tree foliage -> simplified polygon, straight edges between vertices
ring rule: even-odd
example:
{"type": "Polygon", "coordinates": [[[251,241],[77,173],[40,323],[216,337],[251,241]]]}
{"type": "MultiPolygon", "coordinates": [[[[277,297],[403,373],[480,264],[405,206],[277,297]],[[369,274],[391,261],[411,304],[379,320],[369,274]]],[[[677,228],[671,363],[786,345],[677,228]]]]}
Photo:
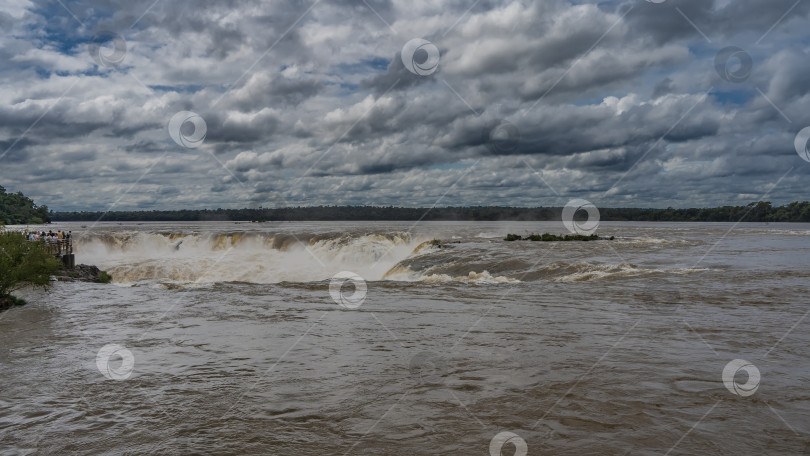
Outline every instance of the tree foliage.
{"type": "Polygon", "coordinates": [[[51,275],[57,272],[62,265],[55,256],[47,251],[47,247],[43,242],[29,241],[21,233],[11,232],[1,232],[0,237],[0,298],[7,298],[15,289],[24,284],[29,284],[37,286],[46,286],[50,284],[51,275]]]}
{"type": "MultiPolygon", "coordinates": [[[[480,221],[549,221],[560,220],[562,208],[554,207],[527,208],[486,206],[478,207],[411,208],[367,206],[315,206],[279,208],[153,211],[82,212],[52,212],[53,221],[282,221],[408,221],[421,220],[428,221],[451,220],[480,221]]],[[[770,202],[759,202],[741,206],[726,206],[713,208],[663,209],[619,208],[600,208],[600,218],[604,221],[677,221],[700,222],[810,222],[810,202],[796,202],[780,207],[773,207],[770,202]]]]}
{"type": "Polygon", "coordinates": [[[29,198],[25,197],[21,192],[13,193],[7,193],[5,188],[0,185],[0,222],[7,225],[18,224],[38,224],[49,223],[51,220],[48,208],[44,205],[38,206],[29,198]]]}

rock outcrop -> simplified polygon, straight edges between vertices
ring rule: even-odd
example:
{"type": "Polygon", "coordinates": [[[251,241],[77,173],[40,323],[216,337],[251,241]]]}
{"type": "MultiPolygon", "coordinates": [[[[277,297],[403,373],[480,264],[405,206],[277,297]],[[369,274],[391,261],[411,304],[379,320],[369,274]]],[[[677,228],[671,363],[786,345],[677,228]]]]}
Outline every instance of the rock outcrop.
{"type": "Polygon", "coordinates": [[[76,282],[109,283],[111,278],[106,272],[101,270],[96,266],[80,264],[70,269],[63,269],[56,275],[54,277],[57,281],[76,282]]]}

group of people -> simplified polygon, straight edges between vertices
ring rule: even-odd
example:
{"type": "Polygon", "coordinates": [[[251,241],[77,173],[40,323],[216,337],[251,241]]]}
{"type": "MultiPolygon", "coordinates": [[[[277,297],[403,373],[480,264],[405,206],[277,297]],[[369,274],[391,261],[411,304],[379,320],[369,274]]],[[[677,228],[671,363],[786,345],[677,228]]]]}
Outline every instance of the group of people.
{"type": "Polygon", "coordinates": [[[62,250],[70,250],[71,245],[72,231],[66,231],[68,232],[60,231],[55,232],[51,231],[33,232],[25,233],[26,238],[30,241],[42,241],[46,243],[57,253],[62,253],[62,250]]]}
{"type": "Polygon", "coordinates": [[[62,232],[64,231],[53,232],[52,230],[47,232],[44,231],[40,232],[31,232],[26,234],[26,238],[29,240],[44,240],[50,243],[55,243],[59,241],[65,240],[69,241],[72,235],[72,231],[62,232]]]}

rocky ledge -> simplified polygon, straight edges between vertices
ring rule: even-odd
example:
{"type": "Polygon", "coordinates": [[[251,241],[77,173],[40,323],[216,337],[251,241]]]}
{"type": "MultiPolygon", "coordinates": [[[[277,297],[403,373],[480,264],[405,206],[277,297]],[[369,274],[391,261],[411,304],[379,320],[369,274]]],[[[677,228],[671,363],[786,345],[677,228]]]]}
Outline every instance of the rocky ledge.
{"type": "Polygon", "coordinates": [[[59,271],[54,277],[57,281],[70,282],[81,282],[104,283],[109,283],[113,278],[105,271],[100,270],[97,266],[80,264],[71,269],[66,268],[59,271]]]}

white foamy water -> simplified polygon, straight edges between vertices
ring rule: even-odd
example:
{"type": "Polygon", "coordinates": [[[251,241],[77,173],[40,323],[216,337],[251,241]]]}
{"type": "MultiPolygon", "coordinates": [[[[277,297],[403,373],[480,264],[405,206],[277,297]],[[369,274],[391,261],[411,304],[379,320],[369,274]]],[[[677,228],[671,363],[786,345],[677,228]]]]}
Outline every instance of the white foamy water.
{"type": "Polygon", "coordinates": [[[256,230],[244,232],[182,232],[106,231],[78,235],[74,248],[84,261],[108,269],[118,283],[130,283],[145,280],[154,280],[181,283],[247,282],[252,283],[309,282],[329,279],[335,271],[351,270],[370,280],[379,280],[381,276],[380,272],[392,267],[399,259],[407,257],[422,242],[406,232],[386,233],[330,233],[326,234],[270,232],[256,230]]]}
{"type": "Polygon", "coordinates": [[[287,454],[486,455],[495,435],[508,430],[527,442],[528,454],[806,454],[810,448],[810,399],[807,395],[810,293],[810,225],[794,224],[706,224],[603,223],[598,233],[615,241],[549,243],[502,240],[507,233],[565,233],[560,223],[395,223],[187,223],[101,224],[91,230],[76,223],[48,227],[74,231],[78,263],[92,263],[112,272],[114,284],[56,283],[50,292],[21,290],[30,304],[0,313],[0,454],[50,455],[189,454],[246,455],[287,454]],[[347,270],[366,279],[357,308],[340,304],[330,295],[330,277],[347,270]],[[743,372],[725,385],[723,371],[734,360],[742,358],[761,373],[752,396],[733,392],[749,380],[743,372]]]}

